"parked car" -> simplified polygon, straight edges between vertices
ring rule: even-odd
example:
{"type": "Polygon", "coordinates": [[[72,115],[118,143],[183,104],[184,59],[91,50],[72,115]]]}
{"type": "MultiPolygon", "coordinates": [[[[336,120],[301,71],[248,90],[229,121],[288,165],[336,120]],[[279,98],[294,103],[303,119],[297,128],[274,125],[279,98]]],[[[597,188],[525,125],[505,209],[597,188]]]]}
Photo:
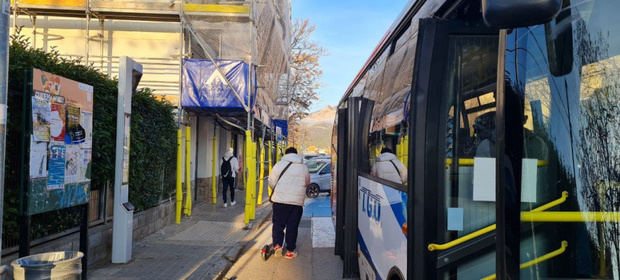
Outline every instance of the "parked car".
{"type": "Polygon", "coordinates": [[[305,154],[307,155],[303,155],[303,159],[305,163],[306,162],[311,160],[319,156],[320,155],[314,154],[305,154]]]}
{"type": "Polygon", "coordinates": [[[318,196],[320,192],[329,192],[331,188],[331,161],[328,159],[315,159],[304,162],[307,166],[310,173],[310,183],[306,189],[306,195],[311,198],[314,198],[318,196]]]}

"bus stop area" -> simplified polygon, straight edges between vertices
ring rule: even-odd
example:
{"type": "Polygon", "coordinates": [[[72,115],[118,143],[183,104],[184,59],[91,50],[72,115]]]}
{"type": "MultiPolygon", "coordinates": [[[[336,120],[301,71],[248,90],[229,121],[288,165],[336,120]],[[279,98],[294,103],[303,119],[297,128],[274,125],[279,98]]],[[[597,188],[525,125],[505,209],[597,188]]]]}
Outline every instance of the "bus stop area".
{"type": "Polygon", "coordinates": [[[275,255],[265,262],[259,253],[262,246],[271,242],[271,203],[266,199],[262,206],[256,208],[256,220],[249,229],[245,230],[243,206],[245,194],[243,190],[238,190],[238,205],[225,208],[202,202],[194,206],[193,215],[179,225],[172,224],[134,244],[134,256],[132,261],[126,264],[109,264],[91,268],[88,279],[250,279],[340,279],[342,271],[342,260],[333,254],[334,233],[329,210],[329,197],[321,197],[307,200],[304,209],[304,217],[301,221],[298,240],[299,255],[296,259],[290,260],[275,255]]]}

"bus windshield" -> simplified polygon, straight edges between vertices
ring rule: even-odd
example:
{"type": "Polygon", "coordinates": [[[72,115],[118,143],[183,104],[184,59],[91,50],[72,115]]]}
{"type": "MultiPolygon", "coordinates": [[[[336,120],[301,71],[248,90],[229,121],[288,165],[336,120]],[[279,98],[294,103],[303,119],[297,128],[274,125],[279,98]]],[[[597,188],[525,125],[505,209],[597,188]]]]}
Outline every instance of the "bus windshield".
{"type": "Polygon", "coordinates": [[[566,245],[566,257],[561,256],[540,266],[540,277],[555,277],[563,275],[587,278],[593,277],[620,279],[620,259],[619,224],[612,219],[620,210],[620,120],[620,97],[620,19],[615,14],[620,8],[618,1],[571,1],[570,5],[564,8],[555,20],[545,25],[516,29],[507,38],[506,66],[509,89],[523,96],[523,134],[524,142],[521,205],[522,211],[530,211],[544,203],[558,198],[565,190],[569,198],[559,210],[576,212],[581,217],[587,217],[591,213],[601,213],[603,218],[598,220],[582,218],[572,220],[566,216],[561,217],[566,223],[549,222],[532,220],[523,221],[521,235],[521,254],[537,257],[566,245]],[[543,163],[536,167],[536,159],[543,163]],[[526,166],[532,160],[532,169],[526,166]]]}

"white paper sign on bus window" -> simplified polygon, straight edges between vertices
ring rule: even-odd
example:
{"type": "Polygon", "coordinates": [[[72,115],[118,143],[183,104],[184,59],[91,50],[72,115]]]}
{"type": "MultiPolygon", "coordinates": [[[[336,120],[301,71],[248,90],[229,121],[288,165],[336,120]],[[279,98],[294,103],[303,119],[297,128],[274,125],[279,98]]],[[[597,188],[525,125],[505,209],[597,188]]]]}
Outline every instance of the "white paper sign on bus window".
{"type": "MultiPolygon", "coordinates": [[[[495,158],[474,158],[473,195],[473,201],[486,201],[495,202],[495,178],[496,173],[495,158]]],[[[533,203],[537,202],[537,174],[538,172],[537,159],[522,159],[521,201],[525,202],[533,203]]]]}
{"type": "Polygon", "coordinates": [[[474,165],[473,188],[473,201],[495,201],[495,182],[496,184],[495,175],[495,158],[484,158],[474,158],[474,165]]]}

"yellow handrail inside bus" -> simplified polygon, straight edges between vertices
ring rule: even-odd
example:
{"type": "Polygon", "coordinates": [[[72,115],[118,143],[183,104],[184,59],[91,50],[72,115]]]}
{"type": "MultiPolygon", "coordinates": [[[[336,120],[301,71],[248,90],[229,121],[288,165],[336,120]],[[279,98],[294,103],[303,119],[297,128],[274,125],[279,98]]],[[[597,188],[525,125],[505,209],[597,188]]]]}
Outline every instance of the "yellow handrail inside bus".
{"type": "MultiPolygon", "coordinates": [[[[496,224],[493,224],[486,227],[463,236],[446,243],[442,244],[438,244],[432,243],[428,245],[428,250],[430,251],[445,250],[453,247],[480,236],[492,231],[496,229],[496,224]]],[[[530,212],[522,212],[525,213],[538,212],[546,210],[565,202],[568,196],[568,191],[563,191],[561,197],[555,200],[534,209],[530,212]]]]}
{"type": "MultiPolygon", "coordinates": [[[[521,264],[520,265],[520,269],[523,269],[548,260],[564,253],[568,245],[567,241],[562,241],[561,243],[561,247],[558,249],[548,253],[544,255],[534,259],[521,264]]],[[[491,280],[496,279],[496,274],[495,274],[488,276],[481,279],[482,280],[491,280]]]]}
{"type": "Polygon", "coordinates": [[[492,224],[492,225],[486,227],[456,239],[446,243],[442,244],[438,244],[432,243],[428,245],[428,250],[431,251],[435,251],[444,250],[448,249],[482,235],[495,230],[496,228],[496,224],[492,224]]]}
{"type": "MultiPolygon", "coordinates": [[[[474,159],[472,158],[459,158],[458,161],[458,165],[461,166],[473,166],[474,164],[474,159]]],[[[537,166],[539,167],[543,167],[548,165],[548,161],[544,160],[538,160],[537,166]]],[[[448,166],[449,166],[453,163],[453,159],[449,158],[448,157],[445,161],[445,165],[448,166]]]]}
{"type": "Polygon", "coordinates": [[[620,212],[577,212],[579,211],[571,212],[563,211],[561,212],[521,212],[521,221],[524,222],[607,222],[620,223],[620,212]]]}
{"type": "Polygon", "coordinates": [[[530,211],[531,212],[539,212],[547,210],[564,202],[565,202],[568,197],[568,193],[567,191],[563,191],[561,197],[557,199],[546,204],[540,206],[530,211]]]}

